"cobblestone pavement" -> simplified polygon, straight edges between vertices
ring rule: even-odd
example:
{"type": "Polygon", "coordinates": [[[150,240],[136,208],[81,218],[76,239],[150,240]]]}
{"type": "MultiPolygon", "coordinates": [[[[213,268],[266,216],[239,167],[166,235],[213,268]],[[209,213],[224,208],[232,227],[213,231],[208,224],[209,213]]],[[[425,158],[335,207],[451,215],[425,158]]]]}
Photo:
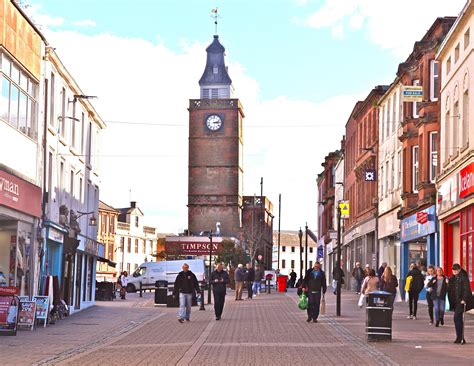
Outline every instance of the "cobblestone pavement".
{"type": "MultiPolygon", "coordinates": [[[[327,316],[321,316],[318,324],[304,322],[307,315],[296,307],[296,294],[291,290],[285,294],[260,294],[255,300],[235,302],[231,293],[227,298],[222,321],[214,321],[212,306],[206,306],[206,312],[193,308],[191,322],[183,324],[177,322],[176,309],[153,307],[148,294],[142,299],[101,303],[95,307],[73,316],[57,325],[32,332],[20,332],[18,337],[0,337],[0,358],[8,364],[95,365],[201,365],[206,364],[239,365],[299,365],[308,364],[331,365],[421,365],[445,363],[456,363],[462,365],[474,365],[474,349],[471,344],[461,346],[452,344],[454,333],[451,315],[447,315],[445,327],[436,328],[429,326],[426,306],[420,305],[419,320],[406,320],[407,303],[397,303],[394,317],[393,342],[366,342],[364,335],[365,311],[357,307],[357,296],[347,292],[343,293],[342,317],[335,317],[335,296],[327,293],[327,316]]],[[[465,338],[474,342],[474,318],[468,317],[465,338]]]]}

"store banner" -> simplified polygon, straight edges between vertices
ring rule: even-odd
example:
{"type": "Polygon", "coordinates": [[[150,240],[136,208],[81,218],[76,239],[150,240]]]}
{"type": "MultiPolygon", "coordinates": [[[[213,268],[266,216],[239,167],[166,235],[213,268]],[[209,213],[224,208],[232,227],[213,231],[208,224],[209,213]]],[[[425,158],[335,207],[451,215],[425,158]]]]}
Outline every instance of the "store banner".
{"type": "Polygon", "coordinates": [[[464,198],[474,193],[474,162],[468,165],[459,171],[459,196],[460,198],[464,198]]]}
{"type": "Polygon", "coordinates": [[[400,237],[402,242],[410,241],[433,233],[437,231],[436,222],[436,209],[434,205],[422,210],[402,220],[400,224],[401,231],[401,235],[400,237]]]}
{"type": "Polygon", "coordinates": [[[41,217],[41,199],[42,195],[41,188],[34,185],[17,177],[0,170],[0,204],[30,215],[37,217],[41,217]]]}

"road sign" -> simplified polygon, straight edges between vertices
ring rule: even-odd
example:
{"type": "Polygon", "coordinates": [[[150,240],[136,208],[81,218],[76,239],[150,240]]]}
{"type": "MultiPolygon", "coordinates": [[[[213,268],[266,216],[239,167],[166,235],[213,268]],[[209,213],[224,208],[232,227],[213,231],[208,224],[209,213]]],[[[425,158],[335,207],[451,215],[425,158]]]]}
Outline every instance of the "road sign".
{"type": "Polygon", "coordinates": [[[422,102],[423,100],[423,87],[421,86],[403,86],[402,94],[402,98],[403,102],[422,102]]]}
{"type": "Polygon", "coordinates": [[[343,219],[348,219],[350,214],[350,206],[349,201],[340,201],[339,204],[340,213],[340,217],[343,219]]]}
{"type": "Polygon", "coordinates": [[[329,230],[328,233],[329,231],[329,238],[332,239],[336,240],[337,238],[337,231],[333,230],[329,230]]]}

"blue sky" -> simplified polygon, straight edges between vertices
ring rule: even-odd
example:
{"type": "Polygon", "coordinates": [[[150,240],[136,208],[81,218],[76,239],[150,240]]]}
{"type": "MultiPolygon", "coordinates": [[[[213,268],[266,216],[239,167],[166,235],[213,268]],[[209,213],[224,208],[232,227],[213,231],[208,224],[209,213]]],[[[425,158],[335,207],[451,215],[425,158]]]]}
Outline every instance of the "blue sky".
{"type": "Polygon", "coordinates": [[[50,42],[85,93],[100,96],[93,103],[108,126],[101,139],[101,199],[113,206],[122,207],[128,204],[129,191],[145,213],[162,232],[179,232],[187,227],[187,99],[200,97],[198,83],[206,60],[205,48],[211,41],[215,29],[209,11],[217,5],[220,15],[219,35],[227,51],[226,62],[238,97],[244,105],[244,194],[251,195],[260,191],[260,177],[264,176],[264,193],[272,200],[277,213],[278,193],[282,194],[282,230],[296,230],[306,222],[312,230],[317,230],[317,203],[316,179],[325,156],[340,147],[346,121],[355,103],[365,97],[376,84],[389,84],[394,78],[398,64],[407,58],[415,41],[420,39],[438,16],[458,15],[466,0],[317,0],[236,0],[232,1],[182,0],[121,0],[30,0],[29,13],[42,28],[50,42]],[[172,127],[139,125],[135,122],[169,123],[172,127]],[[131,124],[119,125],[112,121],[127,121],[131,124]]]}

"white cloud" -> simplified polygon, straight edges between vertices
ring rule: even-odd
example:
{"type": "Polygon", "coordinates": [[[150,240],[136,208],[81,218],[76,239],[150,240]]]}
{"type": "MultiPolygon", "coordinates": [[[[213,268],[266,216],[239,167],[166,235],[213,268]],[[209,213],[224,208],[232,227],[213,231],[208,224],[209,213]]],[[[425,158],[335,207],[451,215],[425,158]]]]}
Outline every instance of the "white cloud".
{"type": "Polygon", "coordinates": [[[37,26],[42,29],[45,29],[53,27],[58,27],[64,24],[64,19],[61,17],[52,17],[46,14],[41,11],[41,5],[34,4],[25,8],[24,10],[37,26]]]}
{"type": "Polygon", "coordinates": [[[73,25],[81,27],[94,27],[96,26],[96,22],[94,20],[88,19],[83,19],[85,20],[80,20],[72,22],[73,25]]]}
{"type": "Polygon", "coordinates": [[[324,28],[331,28],[331,33],[336,39],[342,37],[341,29],[362,29],[366,30],[369,38],[373,43],[382,48],[390,51],[397,57],[407,57],[413,46],[414,42],[421,38],[437,17],[448,16],[457,16],[464,5],[465,0],[419,0],[415,1],[411,0],[386,1],[374,0],[325,0],[324,4],[315,12],[308,15],[305,22],[308,27],[319,29],[324,28]]]}
{"type": "MultiPolygon", "coordinates": [[[[198,81],[204,68],[206,43],[184,42],[180,52],[173,52],[161,43],[154,43],[135,38],[123,38],[107,34],[88,36],[76,32],[57,31],[47,33],[50,42],[85,93],[100,96],[94,103],[103,119],[113,121],[155,122],[175,125],[175,127],[109,124],[103,135],[102,142],[101,199],[110,204],[120,207],[128,204],[130,188],[132,199],[137,201],[146,214],[151,216],[160,231],[176,232],[187,227],[187,189],[188,99],[199,97],[198,81]]],[[[273,202],[277,214],[278,193],[283,195],[282,228],[296,229],[307,220],[311,227],[316,227],[316,176],[322,169],[320,165],[327,152],[338,149],[347,117],[357,96],[341,96],[318,103],[290,99],[284,96],[271,100],[261,100],[257,80],[248,76],[244,66],[231,59],[231,44],[226,44],[224,38],[223,43],[229,51],[227,60],[236,91],[243,104],[246,117],[244,123],[244,193],[251,195],[260,191],[260,177],[264,176],[264,192],[273,202]],[[278,128],[277,125],[298,125],[321,124],[325,126],[315,128],[278,128]]]]}

